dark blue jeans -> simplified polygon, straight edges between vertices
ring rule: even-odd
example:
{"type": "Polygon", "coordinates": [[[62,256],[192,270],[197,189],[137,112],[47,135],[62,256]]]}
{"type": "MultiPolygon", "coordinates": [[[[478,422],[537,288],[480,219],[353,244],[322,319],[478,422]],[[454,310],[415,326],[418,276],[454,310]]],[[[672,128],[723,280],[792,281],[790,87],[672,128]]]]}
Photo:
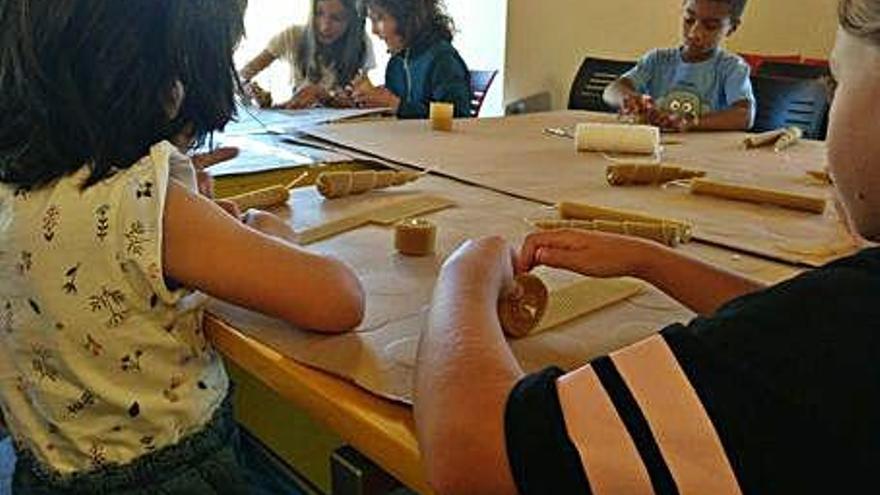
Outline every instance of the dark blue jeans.
{"type": "Polygon", "coordinates": [[[238,426],[233,417],[231,401],[228,397],[204,429],[184,439],[179,443],[143,456],[125,466],[112,466],[63,478],[46,473],[29,452],[19,451],[13,482],[13,495],[104,495],[179,495],[302,494],[294,482],[264,463],[265,458],[250,454],[254,449],[243,446],[238,426]]]}

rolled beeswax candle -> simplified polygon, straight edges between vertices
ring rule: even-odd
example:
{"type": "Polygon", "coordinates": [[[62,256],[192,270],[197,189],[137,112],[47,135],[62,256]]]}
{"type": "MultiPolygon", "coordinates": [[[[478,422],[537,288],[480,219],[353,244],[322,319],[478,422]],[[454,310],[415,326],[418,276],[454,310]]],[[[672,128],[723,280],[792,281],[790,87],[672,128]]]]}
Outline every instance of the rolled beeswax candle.
{"type": "Polygon", "coordinates": [[[819,214],[824,212],[827,203],[826,198],[789,192],[744,185],[727,183],[702,179],[694,179],[691,184],[691,193],[696,194],[706,195],[728,199],[763,204],[767,204],[819,214]]]}
{"type": "Polygon", "coordinates": [[[583,123],[577,125],[575,133],[576,150],[581,151],[611,152],[655,155],[659,153],[660,145],[660,131],[658,127],[643,125],[610,124],[594,123],[583,123]]]}
{"type": "Polygon", "coordinates": [[[549,291],[541,279],[531,274],[522,274],[515,277],[514,281],[515,287],[501,296],[498,301],[497,308],[500,323],[505,333],[513,337],[523,337],[537,327],[547,308],[549,300],[549,291]]]}
{"type": "Polygon", "coordinates": [[[614,186],[637,185],[651,185],[662,184],[667,182],[705,176],[706,172],[677,166],[663,165],[619,164],[614,164],[606,167],[606,177],[609,184],[614,186]]]}

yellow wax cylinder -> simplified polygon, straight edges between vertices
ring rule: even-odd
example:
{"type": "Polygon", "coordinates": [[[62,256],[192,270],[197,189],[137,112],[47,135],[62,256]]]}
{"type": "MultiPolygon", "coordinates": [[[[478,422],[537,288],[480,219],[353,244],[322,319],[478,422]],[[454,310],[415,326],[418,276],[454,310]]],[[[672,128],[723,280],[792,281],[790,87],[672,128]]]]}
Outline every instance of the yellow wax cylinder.
{"type": "Polygon", "coordinates": [[[581,123],[576,126],[575,133],[576,150],[583,151],[612,152],[642,154],[658,154],[660,149],[660,129],[654,126],[593,123],[581,123]]]}
{"type": "Polygon", "coordinates": [[[397,251],[404,255],[411,256],[426,256],[431,254],[435,251],[437,227],[434,224],[424,219],[409,219],[398,223],[395,227],[395,247],[397,251]]]}
{"type": "Polygon", "coordinates": [[[236,204],[241,211],[245,211],[251,208],[267,208],[284,204],[289,200],[289,190],[283,186],[273,186],[265,188],[231,197],[225,199],[236,204]]]}
{"type": "Polygon", "coordinates": [[[824,212],[827,202],[825,198],[821,197],[750,186],[713,181],[702,179],[694,179],[691,184],[691,193],[713,196],[728,199],[763,204],[769,204],[786,208],[820,214],[824,212]]]}
{"type": "Polygon", "coordinates": [[[447,132],[452,131],[454,114],[454,104],[441,102],[432,102],[430,105],[430,116],[431,126],[433,130],[447,132]]]}

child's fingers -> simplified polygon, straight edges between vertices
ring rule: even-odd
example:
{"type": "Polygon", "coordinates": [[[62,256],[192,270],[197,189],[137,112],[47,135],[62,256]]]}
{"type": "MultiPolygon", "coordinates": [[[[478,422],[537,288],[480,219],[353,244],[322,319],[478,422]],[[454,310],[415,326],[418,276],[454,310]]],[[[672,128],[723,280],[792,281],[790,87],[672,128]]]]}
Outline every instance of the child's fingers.
{"type": "Polygon", "coordinates": [[[192,156],[192,163],[197,170],[201,170],[206,169],[212,166],[232,159],[238,156],[240,150],[236,147],[221,147],[206,153],[197,154],[192,156]]]}
{"type": "Polygon", "coordinates": [[[584,256],[581,252],[565,249],[542,247],[536,251],[535,262],[535,266],[544,266],[583,273],[584,268],[581,266],[584,256]]]}
{"type": "Polygon", "coordinates": [[[563,229],[533,233],[527,236],[520,250],[519,256],[517,258],[517,273],[528,272],[537,265],[537,254],[540,249],[550,248],[564,250],[575,250],[584,249],[588,246],[583,237],[589,233],[577,231],[563,229]]]}
{"type": "Polygon", "coordinates": [[[214,187],[213,178],[205,171],[200,169],[196,171],[197,186],[200,193],[204,196],[209,198],[213,198],[214,194],[214,187]]]}
{"type": "Polygon", "coordinates": [[[242,214],[238,206],[235,202],[230,201],[221,199],[214,199],[215,203],[221,208],[225,211],[232,216],[236,218],[242,218],[242,214]]]}

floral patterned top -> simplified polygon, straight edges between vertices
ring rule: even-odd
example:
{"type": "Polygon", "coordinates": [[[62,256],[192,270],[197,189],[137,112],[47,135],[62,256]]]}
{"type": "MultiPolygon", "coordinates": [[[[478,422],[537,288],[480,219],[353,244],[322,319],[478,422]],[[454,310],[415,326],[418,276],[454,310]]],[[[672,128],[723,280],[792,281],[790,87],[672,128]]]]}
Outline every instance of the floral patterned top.
{"type": "Polygon", "coordinates": [[[162,221],[167,188],[172,176],[192,177],[192,172],[180,174],[180,165],[192,166],[169,142],[157,143],[141,161],[82,191],[81,185],[89,173],[87,168],[32,192],[0,183],[0,407],[18,447],[31,452],[50,474],[62,475],[93,470],[113,464],[127,464],[142,455],[173,444],[204,427],[228,392],[228,379],[221,360],[203,335],[201,324],[204,296],[187,290],[170,289],[163,276],[162,221]]]}

